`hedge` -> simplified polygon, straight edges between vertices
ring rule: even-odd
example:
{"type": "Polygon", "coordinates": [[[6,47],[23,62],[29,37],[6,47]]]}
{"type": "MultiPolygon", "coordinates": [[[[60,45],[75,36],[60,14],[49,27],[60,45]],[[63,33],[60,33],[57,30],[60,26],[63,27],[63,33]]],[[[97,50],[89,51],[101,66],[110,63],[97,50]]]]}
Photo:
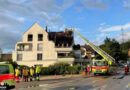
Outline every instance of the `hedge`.
{"type": "Polygon", "coordinates": [[[63,62],[59,62],[61,63],[56,63],[53,65],[48,66],[50,67],[42,67],[41,70],[41,75],[53,75],[57,74],[58,75],[71,74],[79,74],[81,67],[82,66],[78,65],[70,66],[70,64],[63,62]]]}

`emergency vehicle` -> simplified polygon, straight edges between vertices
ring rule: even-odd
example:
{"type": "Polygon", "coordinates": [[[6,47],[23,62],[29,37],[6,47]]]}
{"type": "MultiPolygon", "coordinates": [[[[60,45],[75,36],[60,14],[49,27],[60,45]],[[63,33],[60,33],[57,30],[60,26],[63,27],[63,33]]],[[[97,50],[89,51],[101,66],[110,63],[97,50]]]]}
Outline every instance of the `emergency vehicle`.
{"type": "Polygon", "coordinates": [[[0,90],[6,90],[15,88],[15,80],[14,69],[11,63],[10,65],[8,62],[0,62],[0,90]]]}

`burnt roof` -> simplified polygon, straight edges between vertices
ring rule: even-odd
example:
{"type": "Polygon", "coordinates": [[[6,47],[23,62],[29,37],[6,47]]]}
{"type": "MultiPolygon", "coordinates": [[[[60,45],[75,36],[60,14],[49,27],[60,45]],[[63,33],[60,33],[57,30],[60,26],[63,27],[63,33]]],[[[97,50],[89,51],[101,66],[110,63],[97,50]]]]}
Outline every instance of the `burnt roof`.
{"type": "Polygon", "coordinates": [[[67,31],[63,32],[48,32],[48,39],[54,41],[56,45],[59,44],[63,43],[67,43],[71,45],[73,44],[73,32],[71,31],[67,31]]]}

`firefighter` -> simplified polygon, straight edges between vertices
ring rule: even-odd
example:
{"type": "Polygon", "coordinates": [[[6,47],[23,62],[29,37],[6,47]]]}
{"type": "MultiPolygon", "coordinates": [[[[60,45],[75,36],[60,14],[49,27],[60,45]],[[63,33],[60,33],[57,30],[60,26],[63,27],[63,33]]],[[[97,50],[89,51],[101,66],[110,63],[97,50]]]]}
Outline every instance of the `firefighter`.
{"type": "Polygon", "coordinates": [[[24,70],[23,75],[24,73],[24,81],[27,82],[28,82],[29,73],[29,69],[28,71],[27,66],[24,70]]]}
{"type": "Polygon", "coordinates": [[[129,71],[129,68],[126,64],[125,66],[125,75],[127,75],[129,71]]]}
{"type": "Polygon", "coordinates": [[[39,66],[36,66],[36,80],[39,81],[39,77],[41,70],[39,66]]]}
{"type": "Polygon", "coordinates": [[[36,64],[34,67],[34,76],[33,76],[36,82],[36,64]]]}
{"type": "Polygon", "coordinates": [[[87,67],[88,76],[89,74],[90,76],[91,70],[91,68],[89,64],[87,67]]]}
{"type": "Polygon", "coordinates": [[[15,69],[15,71],[16,83],[20,82],[19,81],[20,73],[19,67],[15,69]]]}
{"type": "Polygon", "coordinates": [[[30,81],[32,81],[34,76],[34,68],[32,66],[30,69],[30,81]]]}

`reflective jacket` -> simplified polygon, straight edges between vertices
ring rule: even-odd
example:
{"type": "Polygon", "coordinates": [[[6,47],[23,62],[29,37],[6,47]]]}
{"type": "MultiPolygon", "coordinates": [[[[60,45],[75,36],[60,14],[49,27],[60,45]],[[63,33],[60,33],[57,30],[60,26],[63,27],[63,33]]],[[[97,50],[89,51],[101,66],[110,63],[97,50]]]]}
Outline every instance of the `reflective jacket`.
{"type": "Polygon", "coordinates": [[[30,71],[30,75],[33,76],[34,74],[34,69],[31,68],[30,71]]]}
{"type": "Polygon", "coordinates": [[[29,72],[26,68],[24,71],[24,76],[28,76],[29,74],[29,72]]]}
{"type": "Polygon", "coordinates": [[[40,67],[38,67],[40,66],[36,67],[36,73],[40,73],[41,71],[40,67]]]}
{"type": "Polygon", "coordinates": [[[15,69],[15,76],[19,76],[20,74],[20,70],[19,69],[15,69]]]}

